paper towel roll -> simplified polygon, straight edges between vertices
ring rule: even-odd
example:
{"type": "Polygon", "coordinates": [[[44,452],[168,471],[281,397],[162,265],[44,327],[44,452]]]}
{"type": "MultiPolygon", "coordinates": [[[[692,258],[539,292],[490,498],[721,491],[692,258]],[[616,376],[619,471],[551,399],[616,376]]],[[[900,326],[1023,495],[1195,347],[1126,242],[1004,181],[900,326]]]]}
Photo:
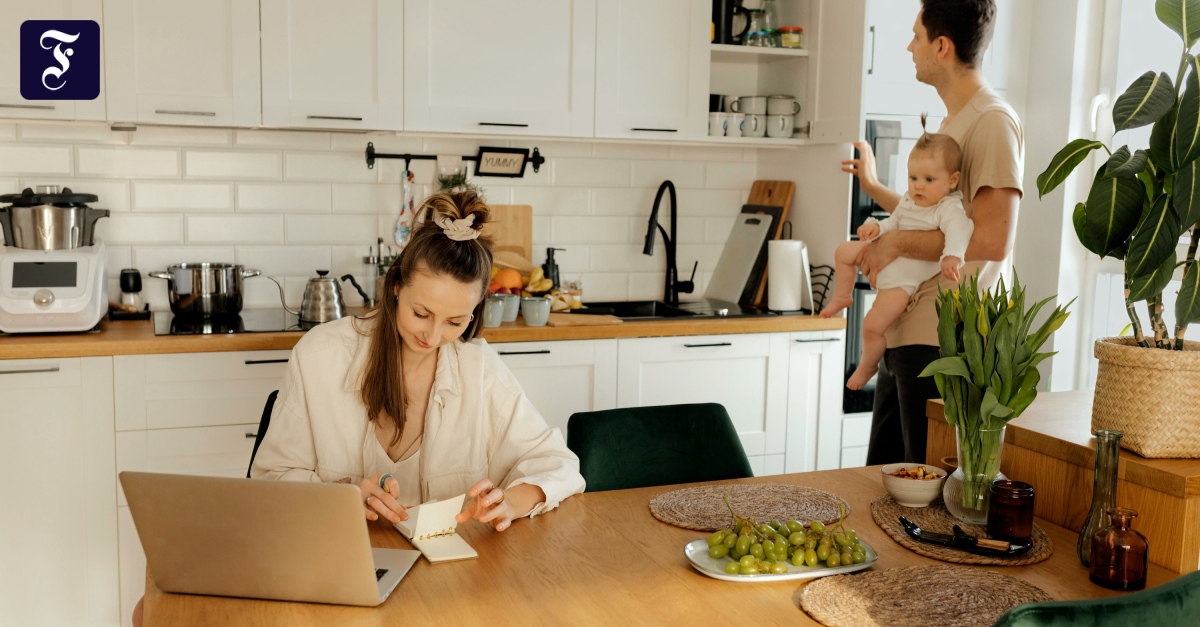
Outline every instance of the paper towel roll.
{"type": "Polygon", "coordinates": [[[793,311],[813,308],[806,245],[800,240],[773,240],[768,243],[768,309],[776,311],[793,311]]]}

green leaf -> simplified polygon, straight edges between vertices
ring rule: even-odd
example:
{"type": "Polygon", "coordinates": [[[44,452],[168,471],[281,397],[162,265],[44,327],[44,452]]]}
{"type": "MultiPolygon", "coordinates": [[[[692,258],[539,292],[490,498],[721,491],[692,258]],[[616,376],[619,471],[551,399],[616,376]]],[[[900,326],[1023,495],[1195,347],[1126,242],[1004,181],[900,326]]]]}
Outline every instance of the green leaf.
{"type": "Polygon", "coordinates": [[[1172,193],[1172,206],[1182,226],[1190,226],[1200,220],[1200,160],[1194,160],[1180,168],[1175,177],[1172,193]]]}
{"type": "Polygon", "coordinates": [[[1076,139],[1070,143],[1056,154],[1047,168],[1037,179],[1037,185],[1039,192],[1039,198],[1049,193],[1066,180],[1076,167],[1085,160],[1092,151],[1104,147],[1103,143],[1094,140],[1076,139]]]}
{"type": "Polygon", "coordinates": [[[1086,249],[1098,255],[1102,254],[1089,241],[1086,226],[1086,207],[1084,203],[1078,203],[1072,215],[1072,221],[1079,241],[1086,249]]]}
{"type": "Polygon", "coordinates": [[[1176,251],[1172,249],[1167,259],[1152,274],[1132,279],[1132,284],[1127,300],[1134,302],[1147,300],[1161,294],[1171,280],[1177,261],[1176,251]]]}
{"type": "Polygon", "coordinates": [[[1093,250],[1103,258],[1128,238],[1137,226],[1144,203],[1143,187],[1136,178],[1105,176],[1106,170],[1102,167],[1096,176],[1086,203],[1086,231],[1093,250]]]}
{"type": "MultiPolygon", "coordinates": [[[[1180,167],[1200,156],[1200,75],[1195,58],[1189,58],[1190,67],[1186,80],[1186,87],[1179,105],[1174,142],[1173,160],[1176,167],[1180,167]]],[[[1200,19],[1200,12],[1195,16],[1200,19]]]]}
{"type": "Polygon", "coordinates": [[[1027,371],[1021,382],[1009,406],[1013,411],[1010,420],[1019,416],[1033,401],[1036,398],[1037,392],[1036,386],[1040,380],[1040,373],[1035,367],[1027,371]]]}
{"type": "Polygon", "coordinates": [[[971,374],[962,358],[957,356],[940,358],[926,366],[919,376],[926,377],[938,374],[949,376],[969,378],[971,374]]]}
{"type": "Polygon", "coordinates": [[[1105,176],[1112,177],[1133,177],[1146,168],[1148,161],[1148,153],[1144,150],[1139,149],[1131,155],[1127,146],[1123,146],[1112,154],[1105,166],[1105,176]]]}
{"type": "Polygon", "coordinates": [[[1175,132],[1178,113],[1178,108],[1176,104],[1153,125],[1148,152],[1151,161],[1159,168],[1167,172],[1172,172],[1176,169],[1171,145],[1175,132]]]}
{"type": "Polygon", "coordinates": [[[1157,121],[1171,109],[1175,101],[1175,91],[1170,76],[1164,72],[1156,74],[1150,70],[1134,81],[1116,101],[1112,113],[1116,132],[1148,125],[1157,121]]]}
{"type": "Polygon", "coordinates": [[[1174,211],[1169,210],[1168,204],[1169,197],[1164,194],[1157,199],[1133,232],[1128,255],[1126,259],[1126,274],[1134,279],[1152,274],[1158,267],[1164,263],[1174,250],[1181,232],[1179,221],[1174,211]]]}
{"type": "Polygon", "coordinates": [[[1181,326],[1190,324],[1200,321],[1200,266],[1192,262],[1186,271],[1175,307],[1176,325],[1181,326]]]}
{"type": "Polygon", "coordinates": [[[1191,48],[1200,38],[1200,0],[1156,0],[1155,7],[1155,13],[1160,21],[1181,36],[1186,48],[1191,48]]]}

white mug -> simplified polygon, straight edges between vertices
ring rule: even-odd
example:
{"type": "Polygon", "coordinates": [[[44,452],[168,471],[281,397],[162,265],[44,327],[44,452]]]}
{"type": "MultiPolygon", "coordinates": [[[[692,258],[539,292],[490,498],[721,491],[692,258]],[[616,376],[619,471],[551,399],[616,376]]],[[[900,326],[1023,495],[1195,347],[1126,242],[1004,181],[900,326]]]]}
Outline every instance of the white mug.
{"type": "Polygon", "coordinates": [[[766,114],[767,98],[764,96],[741,96],[731,106],[731,111],[744,114],[757,114],[759,115],[766,114]]]}
{"type": "Polygon", "coordinates": [[[745,114],[745,123],[743,135],[746,137],[753,137],[757,138],[766,136],[767,116],[758,114],[745,114]]]}
{"type": "Polygon", "coordinates": [[[727,114],[728,122],[726,130],[726,136],[731,137],[742,137],[745,123],[745,118],[744,114],[738,113],[727,114]]]}
{"type": "Polygon", "coordinates": [[[773,138],[788,138],[792,137],[794,129],[794,117],[791,115],[767,115],[766,130],[767,136],[773,138]]]}
{"type": "Polygon", "coordinates": [[[708,132],[709,136],[719,137],[725,135],[726,114],[722,113],[709,113],[708,120],[708,132]]]}
{"type": "Polygon", "coordinates": [[[800,104],[796,101],[794,97],[785,95],[772,95],[767,98],[766,110],[766,114],[771,115],[794,115],[800,112],[800,104]]]}

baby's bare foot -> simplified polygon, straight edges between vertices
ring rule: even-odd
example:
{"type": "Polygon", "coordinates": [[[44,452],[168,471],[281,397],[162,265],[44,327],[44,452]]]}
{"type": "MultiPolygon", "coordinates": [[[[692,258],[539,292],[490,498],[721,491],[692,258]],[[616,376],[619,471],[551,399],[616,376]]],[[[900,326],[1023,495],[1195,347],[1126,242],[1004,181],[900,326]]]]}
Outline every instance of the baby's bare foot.
{"type": "Polygon", "coordinates": [[[878,372],[878,365],[867,365],[863,364],[858,367],[847,382],[846,387],[852,390],[861,390],[873,376],[878,372]]]}
{"type": "Polygon", "coordinates": [[[843,298],[839,297],[834,297],[821,311],[819,316],[823,318],[828,318],[832,317],[848,307],[853,303],[852,297],[847,297],[843,298]]]}

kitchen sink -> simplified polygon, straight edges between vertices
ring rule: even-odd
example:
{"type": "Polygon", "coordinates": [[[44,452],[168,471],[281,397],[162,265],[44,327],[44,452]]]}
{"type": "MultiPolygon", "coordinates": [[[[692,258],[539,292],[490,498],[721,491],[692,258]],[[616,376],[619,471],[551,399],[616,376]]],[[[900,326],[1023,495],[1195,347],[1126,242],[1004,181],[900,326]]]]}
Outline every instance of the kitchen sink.
{"type": "Polygon", "coordinates": [[[736,304],[704,299],[679,302],[679,306],[673,306],[661,301],[621,301],[589,302],[584,304],[586,313],[607,314],[623,319],[656,320],[686,318],[692,319],[713,318],[737,318],[771,316],[775,314],[763,310],[742,307],[736,304]]]}

